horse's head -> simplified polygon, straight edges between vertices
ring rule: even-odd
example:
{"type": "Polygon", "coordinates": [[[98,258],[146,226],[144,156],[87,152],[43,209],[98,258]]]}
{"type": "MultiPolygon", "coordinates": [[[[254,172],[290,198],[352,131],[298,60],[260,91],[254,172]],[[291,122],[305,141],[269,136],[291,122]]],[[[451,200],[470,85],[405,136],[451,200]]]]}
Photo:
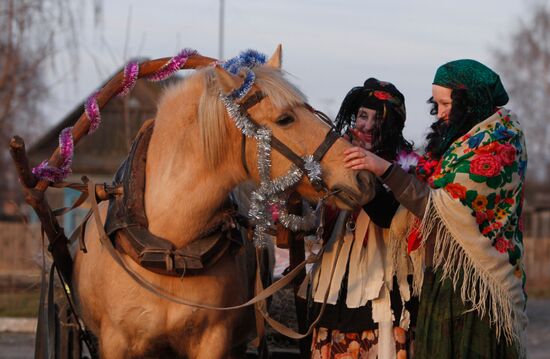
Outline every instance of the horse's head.
{"type": "MultiPolygon", "coordinates": [[[[238,145],[233,157],[240,158],[240,171],[243,178],[248,177],[260,182],[280,178],[279,184],[272,182],[274,186],[279,188],[291,183],[301,195],[314,202],[329,192],[335,192],[336,204],[342,208],[356,208],[373,198],[374,177],[370,172],[346,169],[343,164],[343,151],[352,145],[332,130],[331,123],[307,104],[304,95],[284,78],[281,68],[281,50],[279,46],[273,56],[265,63],[235,70],[229,66],[216,66],[207,77],[208,92],[216,91],[222,94],[218,97],[225,106],[225,118],[230,124],[227,133],[238,145]],[[294,176],[289,173],[293,168],[296,172],[294,176]],[[296,179],[296,174],[301,172],[300,178],[296,179]]],[[[213,97],[206,96],[201,101],[199,108],[199,117],[208,116],[214,106],[219,111],[220,106],[207,101],[213,97]]],[[[213,163],[220,162],[226,153],[211,151],[211,145],[204,148],[213,163]]],[[[213,132],[202,131],[203,144],[211,143],[208,138],[213,132]]]]}

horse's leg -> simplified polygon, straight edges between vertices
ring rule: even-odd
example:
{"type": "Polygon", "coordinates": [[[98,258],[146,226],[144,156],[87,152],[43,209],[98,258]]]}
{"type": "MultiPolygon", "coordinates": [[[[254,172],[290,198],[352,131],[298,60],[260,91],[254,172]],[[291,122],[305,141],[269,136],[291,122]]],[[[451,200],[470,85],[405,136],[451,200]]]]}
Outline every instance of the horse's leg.
{"type": "Polygon", "coordinates": [[[120,359],[129,358],[128,347],[128,342],[123,333],[112,326],[108,325],[102,325],[101,329],[100,340],[100,350],[102,359],[120,359]]]}
{"type": "Polygon", "coordinates": [[[193,357],[195,359],[208,359],[237,358],[231,355],[232,347],[232,338],[231,333],[226,324],[219,323],[219,324],[208,328],[201,338],[198,346],[193,357]]]}

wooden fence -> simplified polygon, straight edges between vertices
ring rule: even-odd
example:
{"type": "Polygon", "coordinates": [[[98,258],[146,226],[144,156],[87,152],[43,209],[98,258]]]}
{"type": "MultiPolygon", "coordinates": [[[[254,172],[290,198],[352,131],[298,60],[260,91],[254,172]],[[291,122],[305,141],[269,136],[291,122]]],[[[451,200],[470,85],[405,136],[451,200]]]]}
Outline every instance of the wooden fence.
{"type": "Polygon", "coordinates": [[[40,225],[38,223],[34,224],[28,224],[17,222],[0,222],[0,277],[5,281],[26,281],[34,279],[38,280],[38,277],[40,273],[41,253],[40,225]]]}
{"type": "Polygon", "coordinates": [[[532,290],[545,290],[545,292],[550,291],[550,237],[524,237],[525,255],[525,268],[527,275],[527,290],[528,294],[532,290]]]}

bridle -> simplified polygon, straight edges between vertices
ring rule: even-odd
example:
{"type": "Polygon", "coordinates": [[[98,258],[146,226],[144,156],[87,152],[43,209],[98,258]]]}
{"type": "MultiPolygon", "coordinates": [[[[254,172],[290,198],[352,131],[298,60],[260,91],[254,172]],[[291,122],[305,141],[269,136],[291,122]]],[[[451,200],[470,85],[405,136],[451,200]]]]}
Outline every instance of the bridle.
{"type": "Polygon", "coordinates": [[[267,230],[273,224],[271,209],[274,204],[278,208],[279,216],[279,222],[285,227],[293,231],[307,231],[313,229],[317,225],[325,200],[340,191],[331,192],[322,178],[321,160],[340,136],[339,132],[335,130],[327,116],[307,105],[308,109],[314,113],[324,122],[328,124],[330,128],[323,141],[311,155],[300,156],[272,134],[270,127],[263,126],[253,119],[248,110],[266,98],[265,94],[258,90],[239,104],[230,96],[220,94],[220,98],[226,109],[229,116],[243,133],[241,152],[242,167],[249,173],[246,157],[246,137],[252,137],[256,140],[257,152],[257,161],[259,180],[259,185],[250,195],[250,208],[248,216],[255,225],[254,230],[254,243],[260,247],[268,245],[270,240],[266,235],[267,230]],[[302,217],[288,213],[287,206],[288,190],[300,182],[305,175],[315,190],[322,196],[315,210],[302,217]],[[273,148],[292,163],[287,173],[276,178],[271,178],[271,155],[273,148]]]}
{"type": "MultiPolygon", "coordinates": [[[[327,115],[320,111],[316,110],[307,103],[306,108],[318,116],[318,118],[329,126],[329,130],[324,139],[311,156],[316,163],[320,163],[322,159],[338,138],[341,138],[340,133],[336,129],[327,115]]],[[[271,147],[285,157],[299,168],[306,174],[310,172],[308,168],[308,163],[274,135],[271,135],[271,147]]],[[[261,125],[251,117],[247,111],[267,97],[262,91],[256,91],[243,102],[239,107],[242,115],[249,121],[259,127],[261,125]]],[[[316,178],[309,178],[312,185],[316,191],[329,193],[329,190],[322,178],[322,177],[316,178]]],[[[250,174],[246,159],[246,141],[247,137],[243,132],[242,136],[241,155],[241,161],[246,173],[250,174]]]]}

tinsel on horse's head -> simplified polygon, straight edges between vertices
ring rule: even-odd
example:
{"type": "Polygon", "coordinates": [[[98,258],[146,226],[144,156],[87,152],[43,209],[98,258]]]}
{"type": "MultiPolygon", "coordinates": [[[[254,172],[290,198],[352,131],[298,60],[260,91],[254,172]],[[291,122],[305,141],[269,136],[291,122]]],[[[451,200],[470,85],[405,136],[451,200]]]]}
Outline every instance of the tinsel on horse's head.
{"type": "Polygon", "coordinates": [[[229,98],[235,100],[240,100],[247,95],[255,81],[256,76],[252,69],[253,67],[262,65],[266,63],[266,55],[258,52],[255,50],[250,49],[240,53],[239,55],[222,63],[222,66],[225,70],[234,75],[238,75],[241,71],[245,72],[245,76],[243,84],[228,95],[229,98]]]}
{"type": "Polygon", "coordinates": [[[237,56],[230,59],[222,63],[222,67],[227,71],[235,75],[237,75],[243,67],[248,68],[253,68],[253,67],[265,64],[267,60],[266,55],[259,52],[255,50],[249,49],[242,52],[237,56]]]}

